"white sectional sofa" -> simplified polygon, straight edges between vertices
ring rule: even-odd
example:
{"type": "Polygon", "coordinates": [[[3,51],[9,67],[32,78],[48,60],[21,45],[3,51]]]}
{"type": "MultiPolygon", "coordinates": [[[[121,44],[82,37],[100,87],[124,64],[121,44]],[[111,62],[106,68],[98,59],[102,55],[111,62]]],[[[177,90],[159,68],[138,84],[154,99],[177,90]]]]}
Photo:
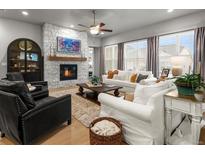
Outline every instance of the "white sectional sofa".
{"type": "Polygon", "coordinates": [[[151,85],[140,85],[136,87],[134,101],[132,102],[127,101],[121,98],[112,96],[108,94],[102,93],[98,96],[98,99],[101,104],[101,109],[100,116],[107,116],[112,117],[118,120],[122,123],[123,129],[123,134],[125,141],[129,144],[164,144],[164,131],[165,127],[164,122],[164,101],[163,96],[168,92],[177,88],[171,83],[166,81],[162,81],[151,85]]]}
{"type": "Polygon", "coordinates": [[[108,79],[108,76],[106,75],[102,75],[103,83],[114,85],[120,86],[124,88],[120,89],[121,91],[126,92],[134,92],[135,88],[137,84],[149,85],[154,83],[157,79],[153,77],[153,75],[151,71],[124,71],[118,70],[118,74],[116,75],[114,75],[113,79],[108,79]],[[138,76],[140,74],[144,75],[148,75],[148,78],[147,79],[143,79],[140,83],[136,83],[130,82],[130,78],[132,74],[134,74],[135,72],[138,76]]]}

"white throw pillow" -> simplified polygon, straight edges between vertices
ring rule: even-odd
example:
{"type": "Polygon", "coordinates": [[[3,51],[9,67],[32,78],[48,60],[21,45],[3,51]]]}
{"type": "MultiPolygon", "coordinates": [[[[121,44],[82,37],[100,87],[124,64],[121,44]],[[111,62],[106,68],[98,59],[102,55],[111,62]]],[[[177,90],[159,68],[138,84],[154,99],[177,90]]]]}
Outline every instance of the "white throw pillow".
{"type": "Polygon", "coordinates": [[[163,81],[161,81],[161,82],[153,84],[154,85],[142,85],[138,84],[136,87],[134,95],[134,101],[132,102],[142,104],[146,105],[150,97],[156,93],[157,93],[168,88],[169,88],[169,82],[163,81]]]}
{"type": "Polygon", "coordinates": [[[129,77],[131,73],[131,71],[118,71],[118,80],[128,81],[129,79],[129,77]]]}

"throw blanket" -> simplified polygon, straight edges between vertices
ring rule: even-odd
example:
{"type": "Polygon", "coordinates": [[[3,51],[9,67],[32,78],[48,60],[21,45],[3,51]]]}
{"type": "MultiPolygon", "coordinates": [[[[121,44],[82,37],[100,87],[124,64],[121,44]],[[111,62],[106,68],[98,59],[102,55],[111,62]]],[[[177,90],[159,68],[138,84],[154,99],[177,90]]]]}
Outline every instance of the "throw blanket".
{"type": "Polygon", "coordinates": [[[115,134],[119,132],[120,132],[120,130],[118,126],[114,123],[107,120],[103,120],[101,121],[96,123],[91,129],[93,132],[99,135],[106,136],[110,136],[115,134]]]}

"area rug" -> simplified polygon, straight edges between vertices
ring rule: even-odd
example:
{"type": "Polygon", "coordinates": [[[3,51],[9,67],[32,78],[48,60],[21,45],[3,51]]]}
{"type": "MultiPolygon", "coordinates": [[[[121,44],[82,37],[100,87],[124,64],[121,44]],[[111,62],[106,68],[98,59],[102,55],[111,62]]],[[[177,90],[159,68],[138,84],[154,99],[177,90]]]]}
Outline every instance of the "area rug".
{"type": "Polygon", "coordinates": [[[97,104],[80,96],[76,94],[78,92],[78,88],[76,87],[72,87],[68,88],[64,88],[61,90],[54,90],[50,92],[50,96],[57,97],[59,97],[67,94],[71,94],[72,102],[72,114],[74,117],[75,118],[81,122],[84,126],[89,127],[90,123],[97,117],[99,116],[100,110],[100,106],[97,104]]]}

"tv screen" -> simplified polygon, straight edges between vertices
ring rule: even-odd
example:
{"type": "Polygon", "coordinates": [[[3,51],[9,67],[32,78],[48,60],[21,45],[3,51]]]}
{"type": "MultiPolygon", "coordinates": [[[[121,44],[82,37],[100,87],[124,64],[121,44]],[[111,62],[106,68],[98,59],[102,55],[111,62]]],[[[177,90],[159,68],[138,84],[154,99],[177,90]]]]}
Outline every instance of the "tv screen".
{"type": "Polygon", "coordinates": [[[79,54],[80,52],[81,44],[80,40],[73,39],[62,37],[57,37],[57,48],[58,52],[62,52],[75,54],[79,54]]]}
{"type": "Polygon", "coordinates": [[[27,53],[27,60],[32,61],[38,61],[38,54],[32,53],[27,53]]]}

